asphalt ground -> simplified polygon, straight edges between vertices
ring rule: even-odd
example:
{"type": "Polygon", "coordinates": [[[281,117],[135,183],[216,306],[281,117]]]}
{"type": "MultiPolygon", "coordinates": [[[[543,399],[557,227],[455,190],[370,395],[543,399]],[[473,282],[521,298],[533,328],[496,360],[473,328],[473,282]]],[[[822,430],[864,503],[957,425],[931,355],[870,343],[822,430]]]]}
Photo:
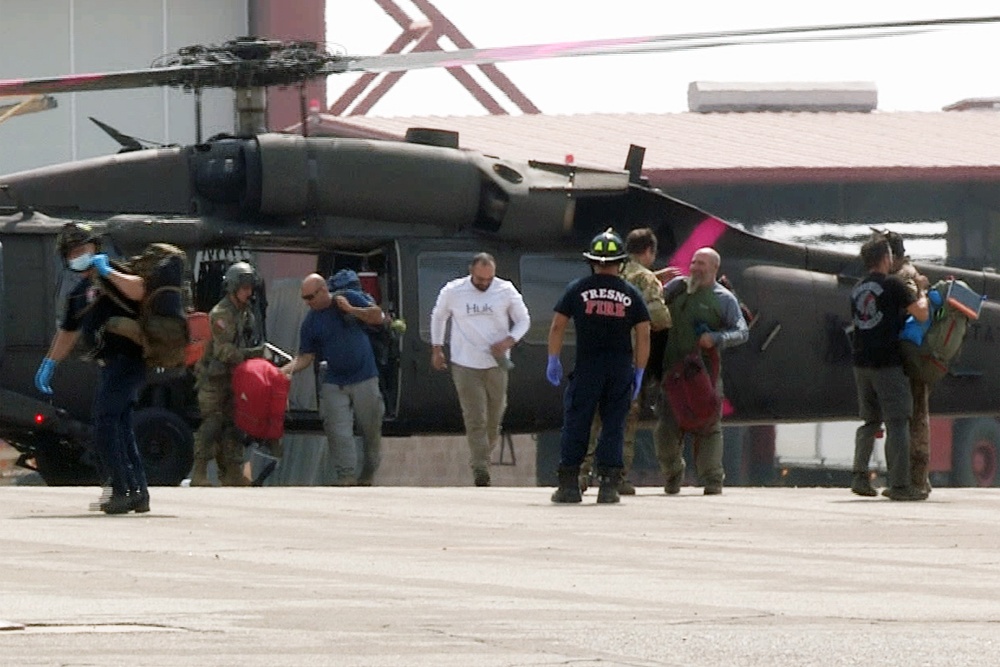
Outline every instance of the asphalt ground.
{"type": "Polygon", "coordinates": [[[602,665],[768,665],[960,666],[998,664],[1000,655],[1000,490],[936,489],[926,502],[904,503],[854,497],[845,489],[727,488],[722,496],[706,497],[690,486],[673,498],[649,487],[615,505],[596,505],[593,490],[576,506],[553,506],[545,488],[155,488],[149,515],[106,516],[87,511],[97,488],[0,487],[0,620],[0,665],[425,665],[429,666],[602,665]]]}

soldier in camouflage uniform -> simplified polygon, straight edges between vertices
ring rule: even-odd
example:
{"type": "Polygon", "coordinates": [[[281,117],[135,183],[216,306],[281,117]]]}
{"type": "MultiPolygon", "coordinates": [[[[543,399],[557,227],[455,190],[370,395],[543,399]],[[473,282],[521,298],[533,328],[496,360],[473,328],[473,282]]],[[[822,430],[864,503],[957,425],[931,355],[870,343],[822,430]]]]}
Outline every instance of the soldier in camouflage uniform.
{"type": "MultiPolygon", "coordinates": [[[[930,385],[918,378],[909,377],[913,403],[913,413],[909,421],[910,439],[910,470],[912,486],[929,494],[931,490],[928,474],[930,451],[929,397],[930,385]]],[[[916,298],[926,294],[929,282],[926,276],[920,274],[906,255],[902,236],[898,233],[886,231],[885,235],[893,255],[892,274],[904,283],[909,293],[916,298]]]]}
{"type": "MultiPolygon", "coordinates": [[[[621,277],[634,286],[642,295],[650,315],[651,332],[666,330],[671,326],[671,316],[664,302],[662,284],[651,268],[657,256],[658,241],[652,229],[640,228],[628,233],[625,244],[628,258],[621,271],[621,277]]],[[[633,400],[626,417],[624,438],[623,461],[624,465],[618,492],[623,495],[635,495],[635,487],[626,479],[634,459],[636,433],[641,409],[641,400],[633,400]]],[[[599,414],[595,414],[586,456],[581,469],[581,490],[586,490],[588,483],[601,424],[599,414]]]]}
{"type": "Polygon", "coordinates": [[[223,280],[224,296],[209,312],[211,334],[204,355],[195,368],[199,408],[202,422],[195,436],[194,451],[195,459],[191,482],[191,486],[211,486],[206,470],[209,460],[215,458],[219,469],[219,481],[226,486],[245,486],[248,482],[242,472],[243,448],[233,420],[233,400],[231,382],[233,369],[246,359],[261,356],[263,352],[257,323],[249,304],[257,279],[253,266],[245,262],[237,262],[227,270],[223,280]]]}

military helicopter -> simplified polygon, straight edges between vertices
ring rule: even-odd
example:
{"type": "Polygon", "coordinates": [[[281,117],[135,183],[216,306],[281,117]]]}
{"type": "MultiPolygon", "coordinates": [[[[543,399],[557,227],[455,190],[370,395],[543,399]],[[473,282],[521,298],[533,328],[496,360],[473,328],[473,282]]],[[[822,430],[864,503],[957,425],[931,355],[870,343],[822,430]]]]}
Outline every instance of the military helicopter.
{"type": "MultiPolygon", "coordinates": [[[[723,375],[733,424],[854,418],[857,412],[848,341],[848,289],[864,273],[857,256],[760,238],[649,186],[642,177],[642,148],[632,147],[621,170],[505,159],[458,148],[456,135],[444,130],[414,128],[405,142],[314,137],[263,132],[265,88],[343,72],[382,72],[550,57],[858,37],[910,32],[965,22],[998,22],[1000,17],[709,33],[566,44],[361,57],[328,54],[313,44],[241,38],[218,47],[186,47],[151,69],[0,82],[0,96],[170,85],[199,93],[205,87],[235,87],[239,114],[237,132],[184,146],[143,148],[127,144],[121,153],[0,176],[0,436],[20,451],[22,465],[31,461],[49,485],[96,482],[89,440],[94,364],[67,360],[55,375],[52,400],[37,393],[32,378],[55,330],[58,307],[72,282],[56,251],[56,236],[65,221],[88,221],[100,233],[105,251],[127,257],[153,241],[175,244],[188,252],[198,307],[206,310],[218,299],[222,268],[235,259],[251,259],[266,283],[268,338],[280,347],[294,350],[301,309],[297,281],[313,270],[328,275],[343,267],[356,269],[387,311],[411,324],[380,362],[387,409],[383,432],[389,436],[462,432],[462,421],[449,376],[430,369],[429,314],[441,284],[466,272],[472,254],[484,250],[496,256],[499,274],[516,281],[533,316],[531,330],[514,352],[505,430],[516,434],[560,427],[562,392],[548,385],[544,376],[549,311],[568,282],[588,271],[579,254],[593,234],[613,226],[621,235],[637,227],[653,227],[660,241],[660,263],[686,267],[695,249],[711,244],[723,255],[727,276],[754,316],[749,343],[728,353],[723,375]]],[[[178,484],[190,471],[197,413],[190,373],[151,373],[136,415],[136,431],[152,484],[178,484]]],[[[1000,373],[985,335],[967,341],[961,367],[933,391],[933,412],[958,415],[1000,413],[1000,373]]],[[[313,385],[295,391],[287,420],[288,432],[319,430],[313,385]]],[[[933,280],[952,274],[982,294],[1000,295],[1000,275],[922,264],[919,268],[933,280]]],[[[1000,326],[1000,305],[986,303],[978,326],[989,332],[1000,326]]],[[[569,339],[563,362],[570,366],[573,344],[569,339]]]]}

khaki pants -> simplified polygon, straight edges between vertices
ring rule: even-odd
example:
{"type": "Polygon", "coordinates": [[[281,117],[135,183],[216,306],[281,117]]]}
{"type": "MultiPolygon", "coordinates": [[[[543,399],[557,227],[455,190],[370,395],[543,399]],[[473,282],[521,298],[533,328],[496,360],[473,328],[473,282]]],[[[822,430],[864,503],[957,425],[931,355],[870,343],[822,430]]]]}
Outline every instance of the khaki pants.
{"type": "Polygon", "coordinates": [[[473,369],[452,363],[451,367],[453,379],[461,406],[470,452],[470,466],[474,469],[485,469],[489,467],[492,450],[499,441],[501,424],[506,408],[506,398],[509,374],[507,370],[497,367],[486,369],[473,369]]]}
{"type": "MultiPolygon", "coordinates": [[[[653,437],[657,457],[662,471],[668,482],[684,473],[683,445],[685,433],[678,425],[664,393],[662,391],[656,405],[658,418],[653,437]]],[[[701,483],[706,486],[721,486],[724,480],[723,451],[723,441],[721,427],[721,401],[718,419],[700,431],[691,433],[694,439],[692,446],[695,458],[696,472],[701,483]]],[[[716,385],[716,390],[719,396],[723,396],[723,383],[720,375],[716,385]]]]}

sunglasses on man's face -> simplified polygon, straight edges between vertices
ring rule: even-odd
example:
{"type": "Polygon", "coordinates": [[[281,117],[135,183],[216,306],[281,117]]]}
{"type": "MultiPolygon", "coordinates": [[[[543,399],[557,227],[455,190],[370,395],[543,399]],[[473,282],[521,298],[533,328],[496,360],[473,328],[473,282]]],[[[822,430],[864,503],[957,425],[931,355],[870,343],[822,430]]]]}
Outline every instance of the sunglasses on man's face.
{"type": "Polygon", "coordinates": [[[313,292],[309,294],[305,294],[301,295],[303,300],[308,301],[306,302],[312,301],[323,289],[322,285],[313,292]]]}

